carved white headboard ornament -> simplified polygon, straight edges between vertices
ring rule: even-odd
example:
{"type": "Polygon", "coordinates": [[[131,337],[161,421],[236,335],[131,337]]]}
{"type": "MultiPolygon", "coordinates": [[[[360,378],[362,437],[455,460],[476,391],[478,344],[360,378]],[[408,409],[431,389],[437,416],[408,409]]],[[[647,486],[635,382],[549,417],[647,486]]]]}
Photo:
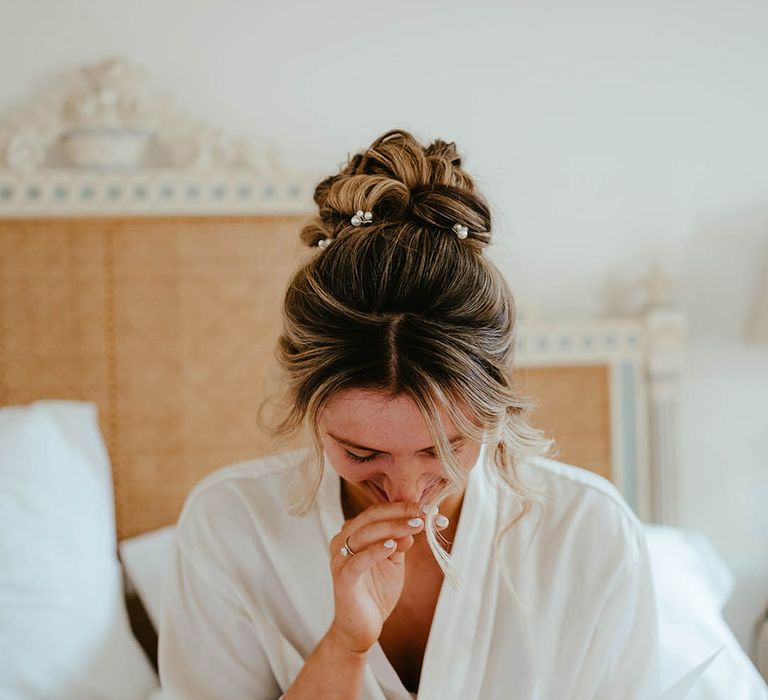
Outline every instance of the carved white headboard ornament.
{"type": "Polygon", "coordinates": [[[0,215],[61,215],[114,214],[149,215],[165,212],[197,214],[223,212],[241,213],[298,212],[311,210],[311,189],[322,175],[305,171],[292,172],[282,164],[278,151],[269,144],[225,136],[222,131],[192,119],[174,108],[171,100],[153,93],[144,70],[119,58],[111,58],[80,69],[37,102],[0,125],[0,215]]]}
{"type": "Polygon", "coordinates": [[[78,75],[79,79],[65,98],[62,111],[64,131],[60,136],[65,145],[69,164],[78,167],[138,167],[145,162],[150,141],[154,137],[162,138],[160,127],[162,122],[148,95],[141,70],[127,65],[124,61],[113,59],[82,69],[78,75]]]}

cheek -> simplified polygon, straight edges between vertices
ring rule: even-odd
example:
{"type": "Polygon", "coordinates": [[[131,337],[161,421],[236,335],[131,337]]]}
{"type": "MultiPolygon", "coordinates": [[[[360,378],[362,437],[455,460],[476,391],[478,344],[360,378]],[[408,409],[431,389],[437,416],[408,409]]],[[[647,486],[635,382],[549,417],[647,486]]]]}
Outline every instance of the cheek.
{"type": "Polygon", "coordinates": [[[458,461],[465,471],[468,471],[476,462],[479,456],[482,445],[479,443],[474,443],[465,447],[458,456],[458,461]]]}
{"type": "Polygon", "coordinates": [[[346,480],[355,483],[362,482],[368,479],[369,475],[367,471],[363,471],[355,466],[347,465],[342,464],[339,468],[334,464],[335,467],[338,474],[346,480]]]}

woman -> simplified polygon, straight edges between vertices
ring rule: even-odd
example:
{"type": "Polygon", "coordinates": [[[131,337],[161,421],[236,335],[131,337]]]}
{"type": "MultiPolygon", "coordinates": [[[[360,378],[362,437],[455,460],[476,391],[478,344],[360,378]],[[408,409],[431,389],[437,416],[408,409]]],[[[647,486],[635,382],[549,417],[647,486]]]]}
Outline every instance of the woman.
{"type": "Polygon", "coordinates": [[[490,208],[463,168],[454,144],[437,140],[424,148],[405,130],[388,131],[315,188],[318,215],[300,235],[316,252],[297,270],[286,291],[277,357],[286,379],[288,409],[274,434],[284,437],[302,431],[307,448],[223,467],[202,480],[190,494],[178,522],[175,560],[166,580],[159,643],[160,680],[170,698],[261,700],[350,699],[491,700],[623,700],[655,696],[657,665],[656,609],[644,537],[639,521],[610,482],[592,473],[548,459],[551,443],[525,421],[531,406],[511,387],[510,372],[515,340],[515,305],[504,277],[483,253],[492,240],[490,208]]]}

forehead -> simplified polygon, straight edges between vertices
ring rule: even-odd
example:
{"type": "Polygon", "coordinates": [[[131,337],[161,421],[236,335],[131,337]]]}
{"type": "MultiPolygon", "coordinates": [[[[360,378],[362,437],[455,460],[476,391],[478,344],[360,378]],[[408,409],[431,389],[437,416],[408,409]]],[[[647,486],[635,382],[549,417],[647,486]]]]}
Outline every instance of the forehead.
{"type": "MultiPolygon", "coordinates": [[[[319,422],[321,427],[345,438],[353,438],[357,443],[374,447],[395,449],[399,447],[406,449],[413,447],[417,449],[431,444],[431,435],[420,410],[413,400],[404,395],[392,396],[371,390],[359,389],[350,389],[337,393],[328,403],[319,416],[319,422]]],[[[454,424],[443,409],[439,409],[439,415],[444,429],[449,438],[455,436],[458,432],[454,424]]]]}

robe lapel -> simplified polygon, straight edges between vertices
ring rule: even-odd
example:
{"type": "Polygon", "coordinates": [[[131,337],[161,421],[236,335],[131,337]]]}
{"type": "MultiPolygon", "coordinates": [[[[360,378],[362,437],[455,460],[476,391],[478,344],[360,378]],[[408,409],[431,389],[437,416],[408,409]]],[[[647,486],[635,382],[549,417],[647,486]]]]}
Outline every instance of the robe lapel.
{"type": "Polygon", "coordinates": [[[455,590],[445,579],[441,588],[425,653],[418,694],[419,700],[457,700],[480,696],[480,686],[489,649],[498,583],[498,579],[492,546],[496,523],[497,503],[496,490],[486,470],[487,447],[484,443],[477,462],[470,473],[452,551],[453,563],[462,578],[462,586],[455,590]]]}

